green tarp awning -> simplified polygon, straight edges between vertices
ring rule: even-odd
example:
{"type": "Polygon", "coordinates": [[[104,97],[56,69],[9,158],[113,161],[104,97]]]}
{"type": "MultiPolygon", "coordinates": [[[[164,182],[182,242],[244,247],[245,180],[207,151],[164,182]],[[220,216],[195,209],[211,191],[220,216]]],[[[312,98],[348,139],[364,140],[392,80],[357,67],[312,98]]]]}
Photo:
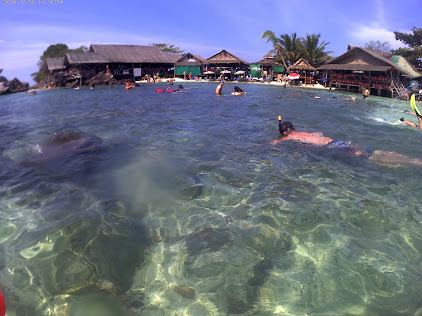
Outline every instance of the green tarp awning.
{"type": "Polygon", "coordinates": [[[284,72],[284,67],[282,66],[273,66],[273,72],[282,73],[284,72]]]}
{"type": "Polygon", "coordinates": [[[179,75],[180,76],[184,75],[184,72],[186,72],[186,76],[188,76],[190,72],[191,74],[192,72],[192,76],[202,76],[200,66],[175,66],[175,75],[179,75]]]}

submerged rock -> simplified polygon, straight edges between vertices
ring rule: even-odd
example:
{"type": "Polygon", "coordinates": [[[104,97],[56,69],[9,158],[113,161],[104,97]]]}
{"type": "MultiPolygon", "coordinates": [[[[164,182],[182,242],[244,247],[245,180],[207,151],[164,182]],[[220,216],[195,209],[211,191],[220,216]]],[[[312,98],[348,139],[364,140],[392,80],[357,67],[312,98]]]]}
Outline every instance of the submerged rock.
{"type": "Polygon", "coordinates": [[[201,183],[199,178],[194,174],[185,174],[187,175],[182,175],[174,177],[172,180],[173,185],[174,185],[179,189],[177,189],[179,193],[184,199],[188,200],[192,200],[196,198],[200,195],[202,194],[203,188],[203,184],[201,183]]]}
{"type": "Polygon", "coordinates": [[[217,180],[223,183],[231,185],[235,187],[240,188],[248,185],[251,183],[251,179],[243,175],[241,171],[236,169],[219,169],[215,171],[215,176],[217,180]]]}
{"type": "Polygon", "coordinates": [[[185,298],[192,299],[194,298],[195,294],[195,290],[192,288],[182,285],[180,286],[176,286],[174,287],[174,291],[180,295],[185,298]]]}
{"type": "Polygon", "coordinates": [[[201,250],[208,249],[211,251],[216,251],[220,250],[223,246],[230,246],[234,244],[234,242],[230,234],[229,230],[225,229],[219,229],[207,228],[203,227],[198,233],[190,235],[186,241],[186,245],[188,252],[194,255],[199,254],[201,250]]]}
{"type": "Polygon", "coordinates": [[[21,165],[33,165],[45,171],[51,172],[57,175],[64,175],[70,177],[78,174],[88,174],[91,168],[104,159],[101,155],[104,151],[102,147],[102,139],[94,135],[87,134],[77,130],[69,130],[58,133],[50,138],[42,145],[32,145],[30,154],[21,161],[21,165]]]}

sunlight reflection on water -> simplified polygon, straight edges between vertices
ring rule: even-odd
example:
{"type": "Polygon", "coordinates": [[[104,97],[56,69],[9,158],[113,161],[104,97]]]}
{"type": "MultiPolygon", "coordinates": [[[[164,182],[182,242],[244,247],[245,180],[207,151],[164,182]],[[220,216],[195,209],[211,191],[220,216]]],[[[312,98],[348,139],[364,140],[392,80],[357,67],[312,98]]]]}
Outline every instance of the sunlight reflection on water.
{"type": "Polygon", "coordinates": [[[0,144],[2,150],[0,177],[0,286],[11,312],[20,315],[82,315],[88,311],[113,314],[172,315],[276,314],[353,315],[414,314],[422,309],[418,294],[421,290],[421,214],[416,192],[421,192],[420,171],[412,167],[391,168],[374,164],[341,151],[290,143],[270,144],[277,136],[277,115],[293,122],[298,130],[323,132],[327,136],[374,149],[392,150],[414,157],[422,157],[419,131],[389,124],[393,117],[400,117],[408,105],[401,101],[372,97],[366,100],[344,101],[345,94],[335,92],[243,84],[246,96],[230,97],[231,84],[224,85],[224,96],[214,96],[215,84],[191,83],[183,93],[154,93],[155,88],[165,85],[147,85],[128,91],[121,87],[98,87],[94,92],[88,89],[43,91],[32,97],[21,94],[0,97],[2,118],[0,144]],[[84,135],[69,146],[58,147],[51,156],[45,156],[45,140],[69,130],[80,130],[84,135]]]}

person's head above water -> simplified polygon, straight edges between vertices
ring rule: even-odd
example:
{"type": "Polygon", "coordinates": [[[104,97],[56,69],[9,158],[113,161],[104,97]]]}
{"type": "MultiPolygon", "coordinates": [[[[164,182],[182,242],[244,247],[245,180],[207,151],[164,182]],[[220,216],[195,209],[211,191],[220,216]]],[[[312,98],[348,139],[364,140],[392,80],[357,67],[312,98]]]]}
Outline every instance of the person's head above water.
{"type": "Polygon", "coordinates": [[[292,123],[288,121],[284,122],[279,124],[279,132],[284,135],[288,135],[294,131],[295,131],[295,129],[292,123]]]}

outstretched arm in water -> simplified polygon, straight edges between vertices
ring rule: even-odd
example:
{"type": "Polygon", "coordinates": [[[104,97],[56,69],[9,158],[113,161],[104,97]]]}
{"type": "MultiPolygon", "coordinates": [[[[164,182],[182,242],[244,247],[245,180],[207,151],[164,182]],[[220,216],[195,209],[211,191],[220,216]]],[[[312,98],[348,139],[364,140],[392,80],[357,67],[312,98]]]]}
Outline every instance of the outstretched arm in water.
{"type": "Polygon", "coordinates": [[[413,158],[394,152],[383,151],[379,150],[375,150],[369,159],[371,161],[377,164],[386,166],[391,167],[401,167],[407,165],[411,165],[422,166],[422,160],[421,160],[417,158],[413,158]]]}

